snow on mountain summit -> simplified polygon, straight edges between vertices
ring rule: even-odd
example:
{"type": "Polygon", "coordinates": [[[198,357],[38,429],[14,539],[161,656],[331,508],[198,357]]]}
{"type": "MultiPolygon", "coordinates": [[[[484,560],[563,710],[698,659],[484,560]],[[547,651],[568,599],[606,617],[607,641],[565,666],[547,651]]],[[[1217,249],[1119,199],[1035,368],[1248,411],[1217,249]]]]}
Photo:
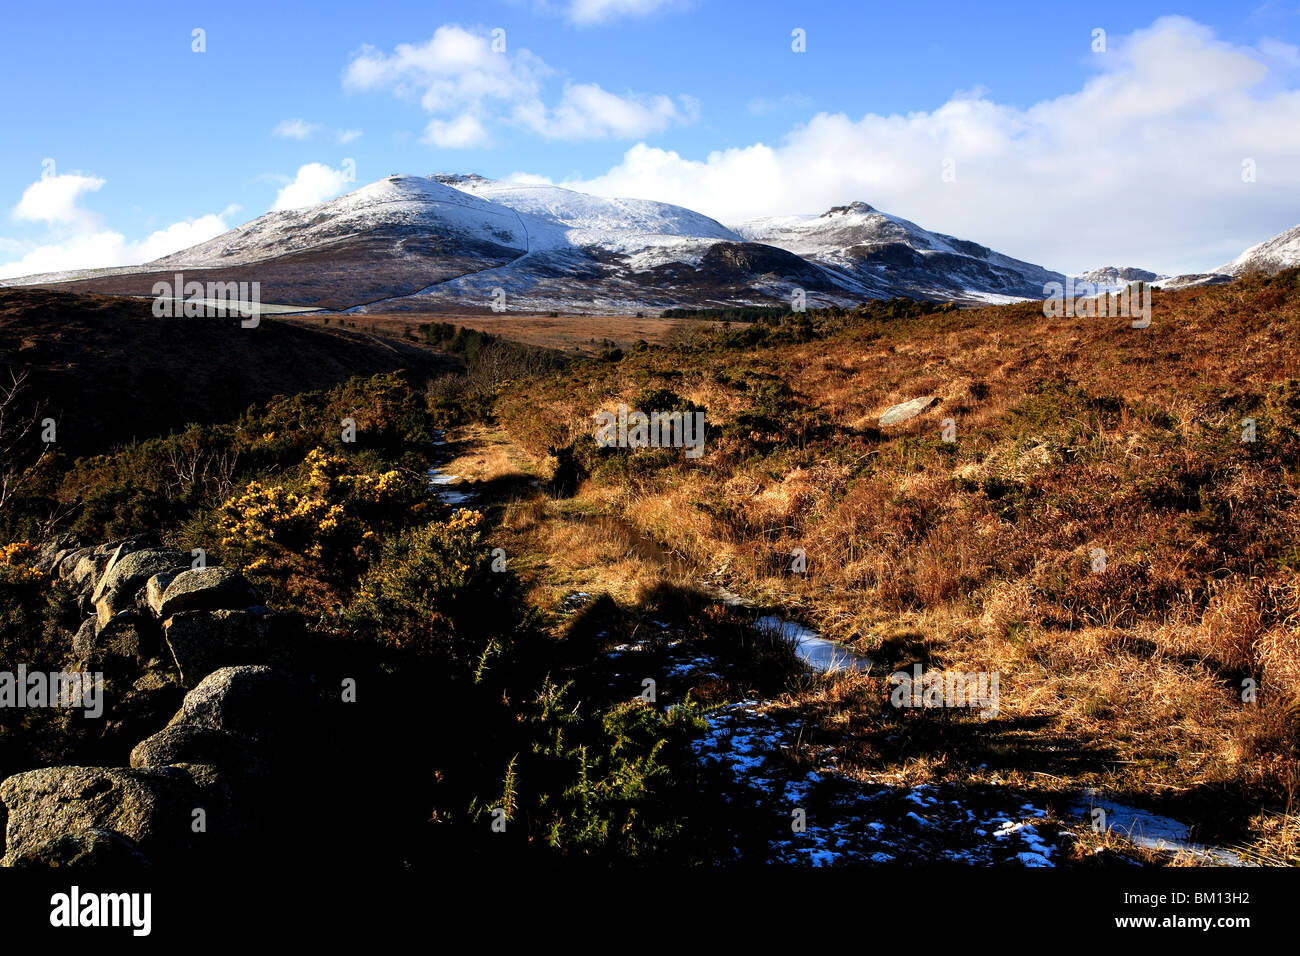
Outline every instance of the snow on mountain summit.
{"type": "Polygon", "coordinates": [[[734,229],[747,239],[772,245],[839,269],[862,280],[896,290],[895,294],[985,300],[1041,297],[1045,283],[1065,278],[1058,273],[1001,254],[979,244],[931,231],[905,219],[882,212],[859,200],[816,215],[768,217],[741,222],[734,229]]]}
{"type": "Polygon", "coordinates": [[[1040,298],[1047,283],[1065,277],[971,242],[928,230],[856,200],[816,215],[769,217],[730,227],[702,213],[666,202],[597,196],[546,183],[493,180],[469,173],[427,176],[392,175],[310,208],[269,212],[211,240],[138,267],[59,279],[68,282],[96,281],[99,291],[146,295],[154,278],[182,268],[207,270],[209,275],[261,282],[263,303],[368,311],[484,308],[503,292],[514,310],[614,313],[677,307],[704,308],[750,304],[852,305],[865,299],[895,296],[975,303],[1040,298]]]}
{"type": "Polygon", "coordinates": [[[1214,272],[1235,276],[1254,271],[1261,271],[1273,273],[1282,269],[1300,265],[1300,224],[1265,241],[1250,247],[1235,259],[1217,268],[1214,272]]]}
{"type": "Polygon", "coordinates": [[[1131,283],[1140,282],[1149,282],[1153,283],[1170,278],[1149,271],[1133,267],[1102,266],[1074,276],[1075,283],[1089,283],[1101,291],[1121,291],[1131,283]]]}
{"type": "Polygon", "coordinates": [[[635,252],[668,239],[685,238],[732,241],[741,241],[738,235],[715,220],[680,206],[648,200],[604,198],[549,184],[492,180],[475,175],[444,175],[434,176],[436,181],[471,195],[486,199],[539,221],[553,224],[561,228],[568,243],[579,247],[596,246],[621,252],[635,252]]]}
{"type": "Polygon", "coordinates": [[[270,212],[217,237],[155,261],[162,266],[244,264],[311,249],[351,238],[376,235],[432,234],[442,238],[523,250],[527,242],[517,217],[496,204],[424,177],[392,175],[321,204],[301,209],[270,212]]]}

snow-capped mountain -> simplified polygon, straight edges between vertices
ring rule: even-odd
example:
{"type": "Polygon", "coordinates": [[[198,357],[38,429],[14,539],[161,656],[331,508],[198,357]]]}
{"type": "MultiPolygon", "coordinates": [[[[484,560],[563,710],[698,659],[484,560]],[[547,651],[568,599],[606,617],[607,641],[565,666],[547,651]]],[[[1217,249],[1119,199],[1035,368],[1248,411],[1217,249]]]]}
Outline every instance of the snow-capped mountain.
{"type": "Polygon", "coordinates": [[[295,210],[270,212],[208,241],[154,261],[153,265],[210,267],[222,263],[241,265],[324,248],[336,243],[362,237],[388,239],[398,243],[435,239],[463,254],[510,259],[527,250],[527,239],[518,217],[500,206],[431,179],[393,176],[376,182],[319,205],[295,210]]]}
{"type": "Polygon", "coordinates": [[[43,284],[105,293],[150,295],[153,282],[183,270],[187,280],[260,281],[262,303],[358,311],[487,309],[502,296],[509,310],[618,313],[667,308],[789,303],[800,289],[810,307],[898,295],[966,303],[1041,297],[1045,283],[1065,277],[967,241],[929,231],[857,201],[816,216],[753,220],[733,228],[681,206],[644,200],[604,198],[545,184],[494,181],[473,175],[393,176],[311,208],[268,213],[213,239],[142,266],[12,280],[11,284],[43,284]]]}
{"type": "Polygon", "coordinates": [[[1073,277],[1076,287],[1081,283],[1089,283],[1099,291],[1121,291],[1129,285],[1136,282],[1146,282],[1151,283],[1170,278],[1146,270],[1130,267],[1103,266],[1082,273],[1073,277]]]}
{"type": "Polygon", "coordinates": [[[736,226],[736,231],[750,240],[775,246],[824,264],[856,278],[886,294],[917,295],[933,298],[992,301],[1042,297],[1045,283],[1065,280],[1061,274],[998,253],[976,243],[929,231],[903,218],[883,213],[860,201],[813,216],[771,217],[747,221],[736,226]]]}
{"type": "Polygon", "coordinates": [[[1249,272],[1259,271],[1274,273],[1282,269],[1300,265],[1300,224],[1265,241],[1250,247],[1235,259],[1219,267],[1215,272],[1236,276],[1249,272]]]}

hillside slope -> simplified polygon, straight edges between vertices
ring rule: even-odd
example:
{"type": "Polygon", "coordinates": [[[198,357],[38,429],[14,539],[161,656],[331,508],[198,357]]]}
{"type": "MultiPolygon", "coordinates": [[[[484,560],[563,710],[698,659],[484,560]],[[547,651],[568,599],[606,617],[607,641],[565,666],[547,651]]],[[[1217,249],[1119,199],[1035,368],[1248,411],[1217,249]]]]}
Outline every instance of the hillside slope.
{"type": "Polygon", "coordinates": [[[1021,785],[1071,798],[1091,787],[1197,825],[1198,838],[1269,846],[1261,855],[1300,856],[1284,817],[1300,766],[1300,380],[1300,275],[1292,270],[1223,285],[1154,293],[1152,324],[1138,331],[1123,317],[1077,317],[1045,322],[1038,302],[960,311],[883,304],[845,315],[827,311],[700,334],[694,340],[572,368],[505,393],[498,416],[514,442],[578,475],[576,513],[611,515],[688,565],[694,581],[714,583],[839,641],[874,662],[871,677],[790,694],[805,747],[832,746],[856,780],[982,786],[1021,785]],[[993,719],[895,709],[886,678],[916,665],[928,670],[1001,676],[1001,709],[993,719]],[[598,448],[593,415],[621,404],[647,413],[683,407],[705,408],[708,426],[703,456],[693,460],[672,449],[598,448]],[[885,412],[908,401],[919,415],[887,424],[885,412]]]}
{"type": "Polygon", "coordinates": [[[737,226],[735,230],[752,241],[767,243],[832,267],[880,289],[884,294],[966,301],[1003,301],[1016,298],[1041,298],[1046,282],[1063,281],[1063,275],[1001,254],[979,244],[930,231],[904,219],[884,213],[863,202],[853,202],[814,216],[773,217],[748,221],[737,226]]]}
{"type": "Polygon", "coordinates": [[[155,319],[149,302],[30,289],[0,289],[0,374],[7,385],[10,371],[29,373],[24,399],[27,405],[40,404],[58,422],[57,449],[71,455],[98,453],[117,443],[156,435],[192,422],[206,423],[232,419],[254,402],[331,386],[354,376],[403,369],[417,377],[458,365],[454,360],[411,344],[385,340],[349,329],[300,327],[264,318],[256,329],[242,329],[238,319],[155,319]]]}
{"type": "Polygon", "coordinates": [[[1300,265],[1300,224],[1263,242],[1250,247],[1235,259],[1219,267],[1214,272],[1232,275],[1240,275],[1253,271],[1262,271],[1268,273],[1274,273],[1280,270],[1300,265]]]}

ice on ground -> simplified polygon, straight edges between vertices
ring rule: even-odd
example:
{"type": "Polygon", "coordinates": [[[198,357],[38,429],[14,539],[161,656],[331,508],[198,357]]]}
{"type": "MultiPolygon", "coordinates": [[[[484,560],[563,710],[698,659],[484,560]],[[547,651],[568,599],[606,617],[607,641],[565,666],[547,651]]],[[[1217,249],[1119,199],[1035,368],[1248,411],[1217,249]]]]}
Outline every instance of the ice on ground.
{"type": "Polygon", "coordinates": [[[791,642],[796,653],[813,669],[823,673],[845,671],[868,672],[873,664],[870,659],[824,637],[815,631],[796,622],[780,618],[774,615],[765,615],[755,620],[755,627],[761,631],[776,634],[791,642]]]}
{"type": "Polygon", "coordinates": [[[1205,845],[1191,841],[1189,827],[1180,821],[1126,805],[1114,800],[1102,797],[1094,790],[1087,790],[1070,806],[1070,812],[1087,821],[1094,822],[1094,809],[1103,810],[1105,827],[1108,831],[1124,836],[1137,845],[1158,851],[1185,852],[1211,860],[1219,865],[1242,866],[1244,862],[1238,854],[1224,848],[1205,845]]]}

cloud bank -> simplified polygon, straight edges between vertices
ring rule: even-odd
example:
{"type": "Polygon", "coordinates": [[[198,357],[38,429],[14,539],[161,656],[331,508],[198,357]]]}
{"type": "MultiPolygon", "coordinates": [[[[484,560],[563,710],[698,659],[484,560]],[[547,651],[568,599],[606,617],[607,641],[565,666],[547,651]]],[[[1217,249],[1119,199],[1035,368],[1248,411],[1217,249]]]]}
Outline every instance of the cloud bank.
{"type": "Polygon", "coordinates": [[[819,212],[855,199],[940,230],[1070,273],[1110,263],[1177,272],[1205,270],[1234,257],[1246,246],[1265,239],[1260,223],[1277,221],[1278,231],[1300,220],[1300,90],[1292,89],[1299,50],[1274,40],[1247,48],[1220,42],[1209,29],[1183,17],[1165,17],[1090,57],[1097,72],[1079,91],[1021,108],[998,103],[984,90],[957,94],[934,110],[898,115],[819,113],[775,143],[752,143],[694,158],[640,143],[604,174],[564,184],[608,196],[642,197],[678,203],[728,222],[764,215],[819,212]]]}
{"type": "Polygon", "coordinates": [[[451,24],[440,26],[426,43],[400,44],[389,54],[367,44],[348,63],[343,86],[352,91],[389,91],[401,98],[417,102],[431,117],[424,128],[424,142],[440,148],[489,147],[494,141],[493,131],[501,128],[524,129],[548,140],[577,141],[642,137],[697,118],[699,104],[689,96],[670,97],[664,94],[613,93],[594,83],[564,82],[558,96],[546,102],[546,88],[555,71],[528,50],[511,51],[505,32],[473,31],[451,24]]]}

